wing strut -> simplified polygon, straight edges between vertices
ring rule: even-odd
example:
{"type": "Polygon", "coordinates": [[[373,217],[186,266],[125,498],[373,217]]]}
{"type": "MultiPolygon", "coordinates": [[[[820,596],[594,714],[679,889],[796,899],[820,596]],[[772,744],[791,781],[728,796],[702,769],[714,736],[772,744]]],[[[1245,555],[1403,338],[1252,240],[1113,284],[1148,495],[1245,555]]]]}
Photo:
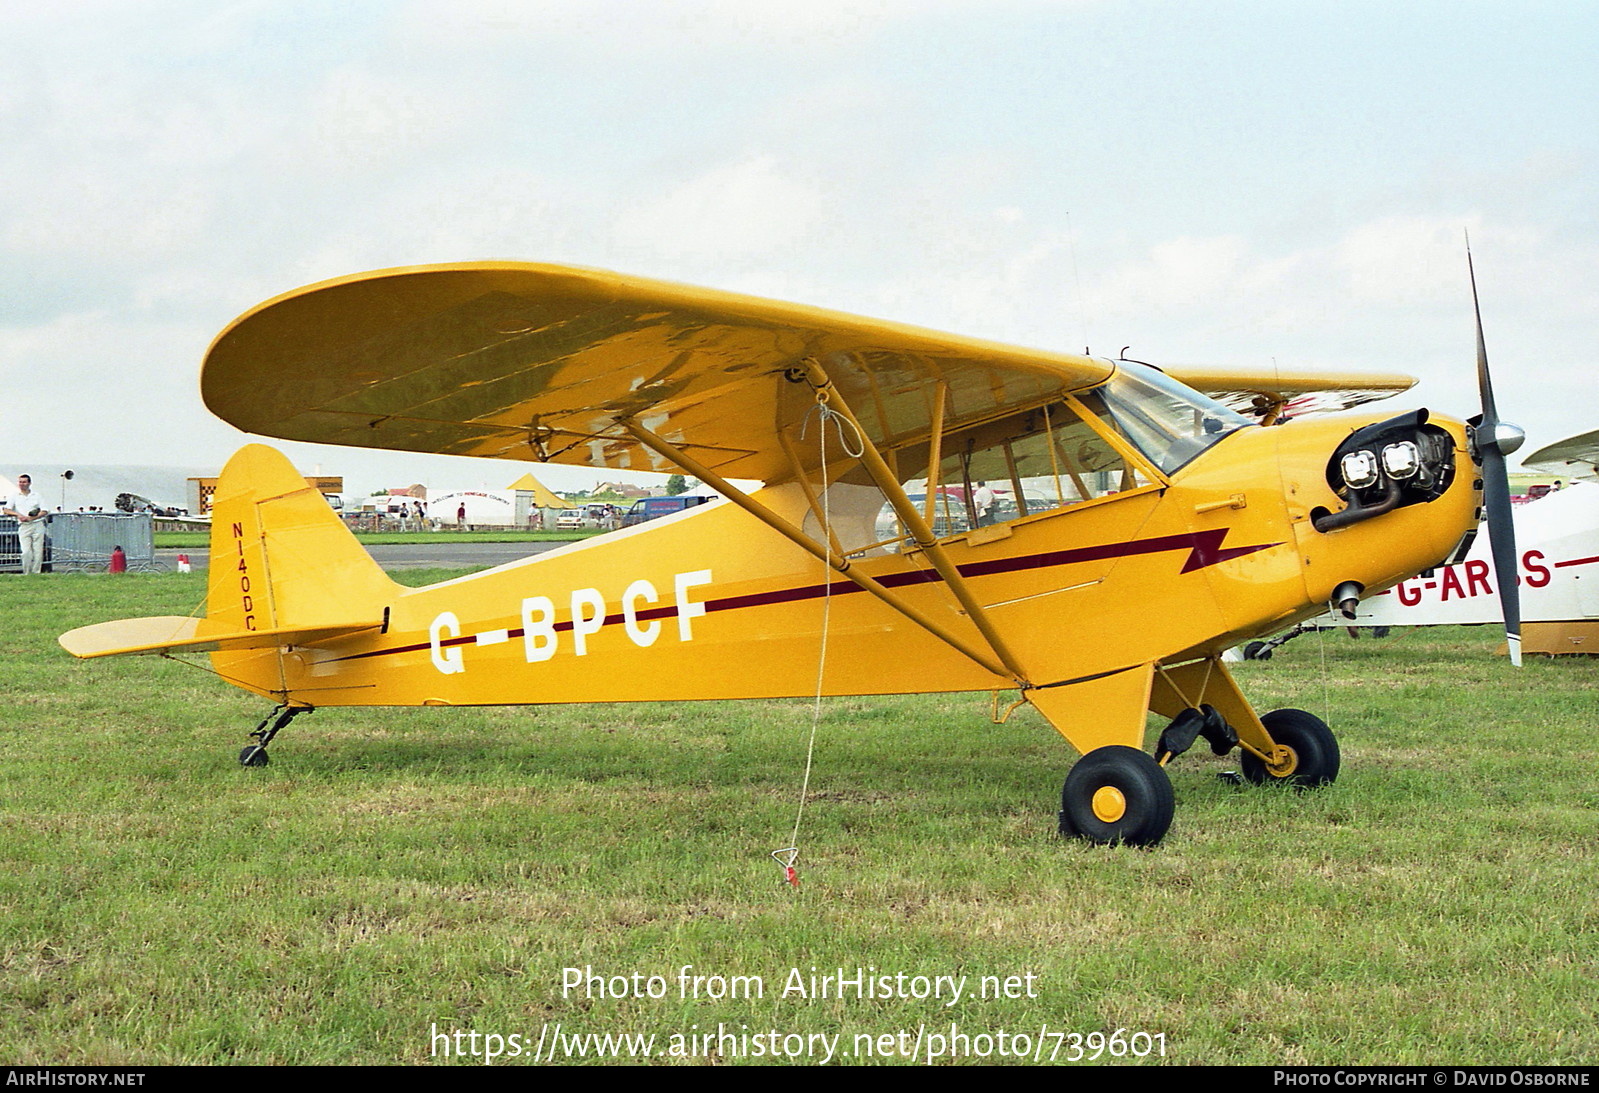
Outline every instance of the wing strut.
{"type": "Polygon", "coordinates": [[[863,446],[862,463],[875,483],[894,508],[904,526],[910,530],[917,548],[923,552],[950,588],[970,619],[977,627],[993,652],[1006,667],[1006,673],[1026,687],[1026,677],[1018,660],[1005,643],[985,610],[972,593],[966,581],[938,543],[928,523],[910,500],[868,434],[820,364],[813,359],[807,359],[804,364],[811,385],[821,399],[847,419],[860,437],[863,446]]]}
{"type": "MultiPolygon", "coordinates": [[[[1022,674],[1007,667],[1008,659],[998,660],[954,634],[870,577],[856,571],[845,558],[822,544],[662,438],[630,419],[619,422],[636,439],[682,470],[710,485],[734,503],[912,621],[995,675],[1022,681],[1022,674]]],[[[903,493],[895,481],[892,486],[907,506],[903,493]]],[[[868,451],[875,454],[868,441],[868,451]]]]}
{"type": "MultiPolygon", "coordinates": [[[[936,520],[936,503],[941,485],[939,474],[942,458],[942,443],[948,391],[948,382],[940,381],[935,390],[935,399],[929,441],[928,467],[925,488],[925,522],[930,525],[936,520]]],[[[1022,497],[1019,490],[1016,497],[1022,497]]]]}

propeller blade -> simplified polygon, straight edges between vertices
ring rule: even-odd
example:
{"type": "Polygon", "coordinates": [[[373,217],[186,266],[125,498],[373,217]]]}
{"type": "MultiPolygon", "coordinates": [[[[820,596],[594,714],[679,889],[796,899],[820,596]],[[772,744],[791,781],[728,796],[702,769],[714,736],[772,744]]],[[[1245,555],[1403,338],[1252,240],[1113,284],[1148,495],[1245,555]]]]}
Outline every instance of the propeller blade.
{"type": "Polygon", "coordinates": [[[1482,466],[1487,520],[1494,570],[1497,576],[1508,651],[1513,665],[1521,666],[1521,622],[1519,594],[1518,558],[1505,457],[1493,443],[1482,445],[1482,466]]]}
{"type": "Polygon", "coordinates": [[[1516,545],[1512,502],[1509,488],[1506,456],[1520,447],[1520,430],[1499,420],[1494,399],[1468,234],[1467,253],[1476,325],[1478,380],[1483,412],[1475,430],[1475,443],[1482,466],[1484,501],[1495,573],[1498,581],[1508,652],[1513,665],[1518,667],[1522,664],[1519,586],[1519,557],[1516,545]]]}
{"type": "Polygon", "coordinates": [[[1477,337],[1477,370],[1483,425],[1489,437],[1493,436],[1498,417],[1492,387],[1473,263],[1468,233],[1466,237],[1466,247],[1468,262],[1468,271],[1472,293],[1477,337]]]}

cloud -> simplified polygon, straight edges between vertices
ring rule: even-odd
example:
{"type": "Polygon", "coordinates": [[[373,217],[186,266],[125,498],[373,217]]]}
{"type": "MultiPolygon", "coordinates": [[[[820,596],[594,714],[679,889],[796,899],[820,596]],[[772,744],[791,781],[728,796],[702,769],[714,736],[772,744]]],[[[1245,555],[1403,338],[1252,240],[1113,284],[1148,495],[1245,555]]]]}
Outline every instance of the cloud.
{"type": "Polygon", "coordinates": [[[397,75],[380,75],[359,65],[342,65],[325,74],[307,97],[303,119],[304,137],[288,142],[282,151],[295,161],[292,166],[299,171],[314,170],[325,175],[393,176],[396,167],[406,166],[438,145],[447,144],[460,121],[471,113],[469,105],[453,96],[437,94],[434,87],[417,85],[397,75]]]}
{"type": "Polygon", "coordinates": [[[1244,235],[1186,236],[1153,244],[1142,256],[1123,262],[1101,281],[1099,291],[1106,315],[1125,319],[1187,316],[1197,328],[1229,328],[1234,317],[1278,334],[1317,325],[1336,326],[1343,316],[1378,311],[1400,311],[1430,320],[1469,307],[1462,229],[1471,227],[1483,253],[1492,253],[1500,276],[1526,270],[1536,254],[1552,243],[1525,228],[1485,226],[1477,214],[1455,216],[1393,215],[1354,225],[1336,237],[1303,248],[1275,251],[1244,235]]]}
{"type": "Polygon", "coordinates": [[[570,47],[578,44],[587,53],[612,56],[670,55],[676,57],[754,47],[787,51],[804,51],[822,46],[839,47],[868,37],[894,22],[952,6],[947,0],[809,0],[805,4],[778,0],[686,0],[643,4],[618,0],[421,0],[406,7],[400,32],[456,48],[515,49],[529,41],[570,47]]]}
{"type": "Polygon", "coordinates": [[[192,462],[195,447],[234,432],[204,412],[195,380],[197,364],[213,331],[201,324],[158,322],[143,316],[131,319],[115,312],[81,312],[29,327],[0,327],[0,361],[4,361],[13,393],[0,417],[10,450],[36,458],[52,455],[87,462],[192,462]]]}
{"type": "Polygon", "coordinates": [[[711,170],[672,189],[661,198],[625,211],[616,219],[614,233],[619,252],[638,255],[641,261],[686,259],[697,262],[749,259],[800,243],[816,231],[827,210],[824,195],[817,187],[783,173],[772,155],[756,155],[711,170]]]}
{"type": "MultiPolygon", "coordinates": [[[[1428,130],[1330,124],[1377,109],[1434,118],[1437,63],[1364,36],[1392,64],[1380,86],[1308,86],[1284,103],[1299,138],[1266,140],[1251,129],[1254,78],[1234,87],[1220,77],[1257,70],[1259,21],[1243,20],[1200,58],[1187,27],[1107,5],[1021,0],[822,0],[808,5],[747,0],[423,0],[407,4],[87,0],[61,9],[12,4],[0,14],[0,145],[7,195],[0,207],[0,369],[53,410],[112,392],[127,424],[81,442],[166,451],[181,436],[195,447],[213,443],[209,416],[180,431],[163,424],[192,394],[194,367],[207,339],[247,306],[299,284],[386,265],[503,257],[596,266],[750,292],[1050,349],[1120,350],[1159,360],[1409,370],[1449,377],[1474,354],[1459,228],[1472,227],[1490,349],[1521,384],[1539,386],[1538,413],[1582,414],[1599,300],[1584,68],[1570,64],[1490,70],[1476,93],[1503,100],[1502,119],[1437,114],[1428,130]],[[1066,42],[1077,59],[1139,55],[1138,79],[1079,80],[1059,62],[1066,42]],[[1196,113],[1227,123],[1196,135],[1196,113]]],[[[1318,58],[1294,47],[1273,52],[1284,66],[1318,58]]]]}

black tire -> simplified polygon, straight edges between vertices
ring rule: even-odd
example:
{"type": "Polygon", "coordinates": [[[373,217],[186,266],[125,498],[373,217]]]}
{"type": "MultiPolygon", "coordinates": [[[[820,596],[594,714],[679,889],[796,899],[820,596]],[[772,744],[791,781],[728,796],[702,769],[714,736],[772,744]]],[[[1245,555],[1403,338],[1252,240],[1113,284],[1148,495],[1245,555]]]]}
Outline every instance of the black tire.
{"type": "Polygon", "coordinates": [[[1273,650],[1263,642],[1259,641],[1248,642],[1244,647],[1243,652],[1245,660],[1255,660],[1266,661],[1271,659],[1273,650]]]}
{"type": "Polygon", "coordinates": [[[269,756],[265,747],[257,744],[247,746],[241,750],[239,757],[240,764],[245,767],[265,767],[269,762],[269,756]]]}
{"type": "Polygon", "coordinates": [[[1151,846],[1159,842],[1169,828],[1174,814],[1174,793],[1165,771],[1148,754],[1129,746],[1111,745],[1088,752],[1070,771],[1063,786],[1059,826],[1061,834],[1083,838],[1093,843],[1151,846]]]}
{"type": "Polygon", "coordinates": [[[1339,772],[1341,759],[1338,744],[1330,728],[1319,718],[1305,711],[1294,709],[1280,709],[1263,715],[1261,720],[1274,742],[1292,750],[1291,763],[1283,770],[1274,772],[1260,759],[1245,750],[1241,757],[1242,772],[1249,781],[1259,784],[1286,784],[1302,789],[1333,783],[1339,772]]]}

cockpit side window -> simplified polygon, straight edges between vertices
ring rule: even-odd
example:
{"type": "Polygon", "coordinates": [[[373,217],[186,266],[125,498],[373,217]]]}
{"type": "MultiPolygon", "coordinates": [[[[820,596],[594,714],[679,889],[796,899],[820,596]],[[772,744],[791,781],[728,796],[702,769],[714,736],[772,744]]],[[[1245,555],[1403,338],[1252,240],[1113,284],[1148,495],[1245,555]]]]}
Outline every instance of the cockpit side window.
{"type": "MultiPolygon", "coordinates": [[[[941,538],[1074,505],[1151,484],[1151,476],[1137,463],[1129,459],[1068,402],[1058,402],[944,436],[937,479],[932,488],[932,531],[941,538]]],[[[909,498],[919,511],[927,512],[929,486],[925,473],[903,483],[909,498]]],[[[883,505],[876,524],[879,542],[904,534],[890,505],[883,505]]],[[[925,447],[898,461],[902,468],[918,465],[917,453],[925,460],[925,447]]]]}

